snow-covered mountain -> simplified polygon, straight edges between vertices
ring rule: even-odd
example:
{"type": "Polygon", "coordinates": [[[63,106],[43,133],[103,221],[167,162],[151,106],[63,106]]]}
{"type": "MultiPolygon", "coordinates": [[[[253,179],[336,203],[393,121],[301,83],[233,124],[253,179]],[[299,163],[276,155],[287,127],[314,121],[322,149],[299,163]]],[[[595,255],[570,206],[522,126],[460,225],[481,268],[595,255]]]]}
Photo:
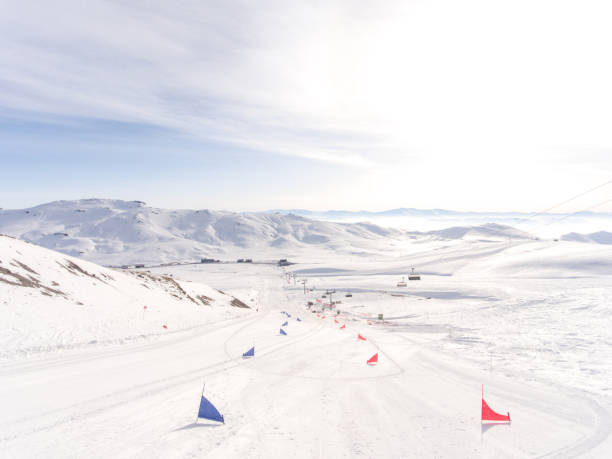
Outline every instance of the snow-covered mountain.
{"type": "Polygon", "coordinates": [[[601,244],[612,244],[612,232],[602,231],[586,234],[572,232],[564,235],[561,238],[562,240],[601,244]]]}
{"type": "Polygon", "coordinates": [[[313,220],[292,214],[270,213],[243,213],[203,210],[172,210],[149,207],[142,202],[99,199],[86,199],[74,201],[57,201],[22,210],[0,210],[0,232],[70,255],[108,265],[186,261],[196,261],[202,257],[225,258],[281,258],[297,256],[303,251],[317,249],[338,253],[367,255],[384,252],[397,252],[401,245],[423,238],[457,239],[462,238],[493,239],[528,238],[528,234],[503,225],[482,225],[478,227],[452,228],[444,231],[418,232],[382,227],[369,223],[341,223],[313,220]]]}
{"type": "Polygon", "coordinates": [[[176,280],[170,276],[134,271],[109,269],[6,236],[0,236],[0,319],[3,324],[10,324],[0,335],[0,357],[4,355],[77,346],[95,343],[102,344],[116,340],[135,339],[176,331],[221,318],[243,314],[250,309],[245,303],[204,284],[176,280]]]}
{"type": "Polygon", "coordinates": [[[431,231],[424,233],[442,239],[457,239],[470,240],[495,241],[513,239],[532,239],[533,237],[526,232],[504,225],[492,223],[476,226],[460,226],[431,231]]]}

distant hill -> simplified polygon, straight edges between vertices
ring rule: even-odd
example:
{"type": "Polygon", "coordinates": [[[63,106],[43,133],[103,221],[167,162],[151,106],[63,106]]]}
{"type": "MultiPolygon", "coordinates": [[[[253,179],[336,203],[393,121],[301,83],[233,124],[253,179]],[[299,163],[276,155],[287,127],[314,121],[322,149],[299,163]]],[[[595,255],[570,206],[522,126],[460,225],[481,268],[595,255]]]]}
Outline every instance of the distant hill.
{"type": "Polygon", "coordinates": [[[26,209],[0,211],[0,232],[74,256],[104,264],[155,263],[182,261],[197,261],[200,257],[223,258],[285,258],[316,249],[340,253],[366,256],[387,251],[396,252],[400,244],[421,239],[482,239],[493,240],[513,238],[531,238],[528,234],[503,225],[490,224],[471,227],[458,227],[440,231],[420,232],[383,227],[370,223],[343,223],[313,220],[302,216],[280,213],[242,213],[206,210],[175,210],[150,207],[143,202],[102,199],[85,199],[72,201],[57,201],[26,209]]]}
{"type": "Polygon", "coordinates": [[[607,245],[612,244],[612,232],[602,231],[587,234],[575,233],[570,233],[566,234],[561,237],[562,240],[601,244],[605,244],[607,245]]]}

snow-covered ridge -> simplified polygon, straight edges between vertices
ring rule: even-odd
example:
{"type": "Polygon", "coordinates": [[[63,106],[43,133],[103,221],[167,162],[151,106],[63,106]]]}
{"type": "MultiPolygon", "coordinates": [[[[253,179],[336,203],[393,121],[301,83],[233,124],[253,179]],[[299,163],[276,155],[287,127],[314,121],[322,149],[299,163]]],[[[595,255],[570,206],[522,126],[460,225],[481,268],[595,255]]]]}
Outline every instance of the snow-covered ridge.
{"type": "Polygon", "coordinates": [[[0,237],[0,322],[12,325],[0,335],[1,356],[58,348],[100,343],[177,331],[220,318],[242,314],[250,309],[243,302],[204,284],[176,280],[167,275],[125,270],[120,271],[109,269],[6,236],[0,237]]]}
{"type": "Polygon", "coordinates": [[[485,239],[530,238],[528,234],[503,225],[485,225],[424,233],[383,227],[368,223],[339,223],[318,221],[291,214],[257,213],[241,213],[205,210],[172,210],[149,207],[143,202],[100,199],[86,199],[74,201],[57,201],[22,210],[0,210],[0,232],[77,257],[110,265],[138,263],[157,263],[179,261],[197,261],[200,257],[253,258],[251,252],[271,258],[293,256],[301,250],[323,249],[339,253],[367,255],[384,251],[398,251],[397,244],[424,238],[449,239],[468,238],[485,239]]]}
{"type": "Polygon", "coordinates": [[[607,245],[612,244],[612,233],[605,231],[596,232],[587,234],[576,233],[574,232],[566,234],[561,237],[562,240],[601,244],[605,244],[607,245]]]}

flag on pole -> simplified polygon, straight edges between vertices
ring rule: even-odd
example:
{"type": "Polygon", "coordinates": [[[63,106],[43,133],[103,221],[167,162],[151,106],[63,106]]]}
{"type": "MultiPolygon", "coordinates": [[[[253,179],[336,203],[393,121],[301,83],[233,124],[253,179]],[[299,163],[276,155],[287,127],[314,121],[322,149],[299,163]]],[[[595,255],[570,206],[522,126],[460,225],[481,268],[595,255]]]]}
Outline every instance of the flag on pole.
{"type": "Polygon", "coordinates": [[[358,340],[361,340],[366,341],[366,338],[364,337],[360,334],[358,334],[358,340]]]}
{"type": "Polygon", "coordinates": [[[254,355],[254,345],[252,348],[247,351],[248,352],[243,353],[243,358],[253,357],[254,355]]]}
{"type": "Polygon", "coordinates": [[[378,362],[378,352],[371,357],[371,358],[367,360],[367,364],[370,365],[376,365],[378,362]]]}
{"type": "Polygon", "coordinates": [[[482,397],[481,422],[511,422],[509,411],[506,415],[500,414],[494,411],[489,407],[484,398],[484,385],[482,385],[482,397]]]}
{"type": "Polygon", "coordinates": [[[346,328],[346,326],[344,323],[340,328],[341,330],[346,328]]]}
{"type": "Polygon", "coordinates": [[[281,333],[279,334],[284,335],[286,336],[287,334],[281,327],[280,332],[281,333]]]}
{"type": "Polygon", "coordinates": [[[288,326],[288,321],[286,321],[282,324],[283,328],[284,326],[288,326]]]}
{"type": "Polygon", "coordinates": [[[204,390],[204,386],[203,385],[200,404],[196,421],[196,424],[198,419],[206,419],[224,423],[224,419],[217,409],[203,394],[204,390]]]}

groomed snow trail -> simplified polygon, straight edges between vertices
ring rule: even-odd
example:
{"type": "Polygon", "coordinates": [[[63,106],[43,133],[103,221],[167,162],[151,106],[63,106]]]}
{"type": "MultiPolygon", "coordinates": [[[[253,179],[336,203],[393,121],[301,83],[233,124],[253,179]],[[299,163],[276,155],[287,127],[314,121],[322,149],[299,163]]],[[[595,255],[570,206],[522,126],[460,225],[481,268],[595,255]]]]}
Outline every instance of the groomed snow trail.
{"type": "Polygon", "coordinates": [[[170,335],[151,343],[93,348],[25,359],[0,365],[0,452],[2,457],[59,457],[68,458],[149,457],[266,458],[275,457],[318,458],[367,457],[375,458],[484,457],[604,457],[612,424],[608,408],[577,394],[539,386],[489,373],[426,346],[406,335],[367,326],[366,321],[349,321],[343,331],[331,318],[319,319],[289,295],[277,268],[262,268],[251,286],[259,292],[259,313],[170,335]],[[511,412],[513,424],[482,428],[479,419],[481,382],[486,384],[487,398],[494,409],[511,412]],[[206,382],[206,395],[225,416],[226,424],[194,423],[202,382],[206,382]],[[278,335],[281,323],[287,320],[280,310],[291,313],[286,337],[278,335]],[[376,367],[366,366],[365,360],[377,351],[381,360],[376,367]],[[245,361],[240,355],[255,343],[256,357],[245,361]],[[369,340],[357,341],[358,331],[369,340]]]}

